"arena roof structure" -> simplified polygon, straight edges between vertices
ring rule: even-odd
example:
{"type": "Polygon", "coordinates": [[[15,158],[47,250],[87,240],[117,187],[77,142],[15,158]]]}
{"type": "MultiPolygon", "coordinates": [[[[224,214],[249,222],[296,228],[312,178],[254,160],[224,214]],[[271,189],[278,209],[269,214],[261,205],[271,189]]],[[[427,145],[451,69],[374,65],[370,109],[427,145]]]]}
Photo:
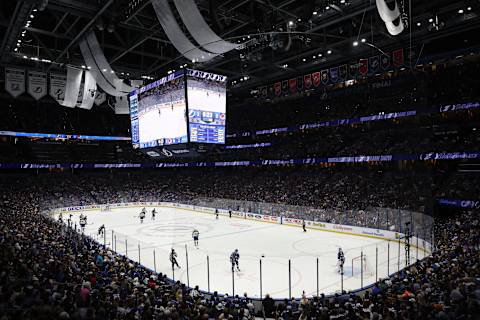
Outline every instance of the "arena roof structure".
{"type": "MultiPolygon", "coordinates": [[[[203,17],[211,28],[222,38],[240,46],[208,61],[195,63],[196,68],[227,75],[238,88],[249,88],[267,81],[300,73],[310,69],[333,64],[376,51],[380,52],[400,47],[409,48],[417,46],[423,53],[432,52],[455,41],[465,41],[464,46],[472,45],[477,41],[471,30],[478,30],[480,21],[474,1],[449,1],[445,0],[413,2],[402,1],[400,7],[402,18],[408,26],[401,34],[394,36],[389,33],[379,14],[375,1],[353,0],[306,1],[292,0],[271,1],[267,0],[245,0],[235,1],[202,0],[196,2],[203,17]]],[[[183,66],[192,66],[193,62],[184,57],[172,44],[161,25],[149,0],[27,0],[23,1],[1,1],[0,31],[3,36],[0,43],[1,64],[5,66],[47,63],[49,70],[67,64],[82,65],[83,61],[79,48],[79,40],[90,30],[95,30],[107,58],[112,67],[125,78],[155,79],[183,66]],[[33,61],[23,57],[37,57],[33,61]]],[[[185,32],[191,41],[192,36],[185,32]]]]}

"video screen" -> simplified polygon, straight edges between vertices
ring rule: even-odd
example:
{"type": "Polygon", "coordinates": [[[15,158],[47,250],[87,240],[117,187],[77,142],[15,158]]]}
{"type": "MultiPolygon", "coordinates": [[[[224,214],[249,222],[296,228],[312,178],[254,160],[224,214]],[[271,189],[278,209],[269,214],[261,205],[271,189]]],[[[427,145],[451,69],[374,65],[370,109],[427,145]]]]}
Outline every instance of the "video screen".
{"type": "Polygon", "coordinates": [[[188,112],[190,142],[217,144],[225,144],[226,109],[226,90],[227,78],[228,77],[200,71],[187,69],[187,90],[188,112]]]}
{"type": "Polygon", "coordinates": [[[132,92],[129,96],[131,121],[132,143],[134,148],[145,148],[184,143],[188,143],[185,90],[184,73],[179,72],[170,75],[132,92]]]}

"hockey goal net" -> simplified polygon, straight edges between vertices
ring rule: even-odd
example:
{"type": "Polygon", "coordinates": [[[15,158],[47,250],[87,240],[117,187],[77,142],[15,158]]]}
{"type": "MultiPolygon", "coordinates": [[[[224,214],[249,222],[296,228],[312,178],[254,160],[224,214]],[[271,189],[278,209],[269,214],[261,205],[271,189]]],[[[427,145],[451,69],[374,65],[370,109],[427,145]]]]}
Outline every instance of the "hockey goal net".
{"type": "Polygon", "coordinates": [[[109,205],[103,205],[100,207],[100,211],[103,212],[110,212],[111,210],[111,206],[109,205]]]}
{"type": "Polygon", "coordinates": [[[360,276],[363,272],[363,276],[373,276],[375,271],[372,266],[367,255],[364,254],[359,256],[352,258],[351,264],[352,270],[351,276],[360,276]]]}

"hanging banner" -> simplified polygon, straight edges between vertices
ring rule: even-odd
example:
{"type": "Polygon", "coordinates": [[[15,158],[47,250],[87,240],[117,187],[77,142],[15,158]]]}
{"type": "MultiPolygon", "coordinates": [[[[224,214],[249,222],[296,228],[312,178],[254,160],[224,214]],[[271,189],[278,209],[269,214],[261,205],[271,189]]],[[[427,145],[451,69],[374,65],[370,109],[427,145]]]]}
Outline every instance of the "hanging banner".
{"type": "Polygon", "coordinates": [[[93,76],[89,70],[85,71],[85,77],[84,81],[82,99],[80,105],[77,106],[80,108],[90,110],[92,107],[95,99],[96,93],[97,88],[95,78],[94,80],[93,76]]]}
{"type": "Polygon", "coordinates": [[[346,64],[339,66],[339,77],[340,81],[343,81],[347,79],[347,66],[346,64]]]}
{"type": "Polygon", "coordinates": [[[282,92],[282,87],[281,82],[276,82],[274,85],[274,90],[275,96],[280,96],[282,92]]]}
{"type": "Polygon", "coordinates": [[[360,74],[365,75],[367,74],[369,69],[368,64],[368,59],[360,59],[359,62],[359,70],[360,74]]]}
{"type": "Polygon", "coordinates": [[[267,96],[267,87],[265,86],[261,87],[260,88],[260,95],[264,98],[268,97],[267,96]]]}
{"type": "Polygon", "coordinates": [[[380,59],[381,60],[381,64],[382,70],[386,71],[386,70],[390,69],[391,64],[390,61],[390,55],[388,54],[383,54],[380,59]]]}
{"type": "Polygon", "coordinates": [[[67,81],[64,101],[60,104],[67,107],[75,107],[77,103],[77,100],[79,96],[79,92],[81,83],[83,70],[82,69],[78,69],[67,67],[67,81]]]}
{"type": "Polygon", "coordinates": [[[320,72],[314,72],[315,73],[312,73],[313,84],[316,88],[317,87],[319,86],[321,81],[321,77],[320,72]]]}
{"type": "Polygon", "coordinates": [[[295,78],[291,78],[293,79],[289,79],[289,84],[290,92],[292,93],[296,93],[297,89],[297,79],[295,78]]]}
{"type": "Polygon", "coordinates": [[[305,89],[310,89],[312,86],[312,81],[311,74],[308,74],[304,75],[304,85],[305,89]]]}
{"type": "Polygon", "coordinates": [[[102,104],[106,101],[106,93],[102,92],[101,92],[97,89],[94,102],[96,106],[98,106],[102,104]]]}
{"type": "Polygon", "coordinates": [[[50,76],[50,82],[49,95],[53,98],[60,104],[62,103],[65,97],[65,92],[67,79],[66,75],[56,74],[51,73],[50,76]]]}
{"type": "Polygon", "coordinates": [[[303,91],[304,84],[303,81],[303,77],[301,76],[299,77],[297,77],[297,89],[299,92],[303,91]]]}
{"type": "Polygon", "coordinates": [[[288,80],[284,80],[283,82],[282,80],[282,94],[284,95],[288,93],[288,87],[289,89],[288,80]]]}
{"type": "Polygon", "coordinates": [[[21,69],[5,68],[5,90],[9,93],[15,98],[19,96],[25,92],[25,70],[21,69]]]}
{"type": "Polygon", "coordinates": [[[334,68],[330,68],[330,78],[333,83],[336,83],[337,82],[339,78],[338,71],[338,67],[332,67],[334,68]]]}
{"type": "Polygon", "coordinates": [[[380,65],[379,56],[373,56],[369,58],[370,71],[373,73],[377,73],[380,69],[380,65]]]}
{"type": "Polygon", "coordinates": [[[128,97],[126,96],[119,96],[121,97],[116,97],[115,108],[115,114],[129,114],[129,108],[128,97]]]}
{"type": "Polygon", "coordinates": [[[329,71],[328,69],[326,70],[322,70],[321,73],[321,81],[323,84],[327,84],[329,80],[329,71]]]}
{"type": "Polygon", "coordinates": [[[393,65],[396,67],[402,66],[404,63],[404,54],[403,49],[404,48],[393,51],[393,65]]]}
{"type": "Polygon", "coordinates": [[[28,71],[28,93],[37,101],[44,97],[47,93],[47,74],[43,72],[32,71],[28,71]]]}
{"type": "Polygon", "coordinates": [[[350,78],[355,79],[357,77],[358,71],[358,64],[356,63],[352,64],[349,65],[349,70],[350,78]]]}
{"type": "Polygon", "coordinates": [[[139,79],[137,80],[130,80],[131,86],[135,88],[140,88],[144,83],[143,79],[139,79]]]}

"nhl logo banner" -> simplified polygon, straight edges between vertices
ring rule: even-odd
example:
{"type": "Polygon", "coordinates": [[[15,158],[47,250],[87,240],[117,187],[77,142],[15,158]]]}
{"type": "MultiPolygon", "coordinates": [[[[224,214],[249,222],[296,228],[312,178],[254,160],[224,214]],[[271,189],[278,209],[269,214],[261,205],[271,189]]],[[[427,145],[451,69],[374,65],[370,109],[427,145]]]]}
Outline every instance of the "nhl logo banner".
{"type": "Polygon", "coordinates": [[[288,80],[284,80],[283,82],[282,80],[282,94],[284,94],[284,95],[288,93],[289,83],[288,85],[288,80]]]}
{"type": "Polygon", "coordinates": [[[306,74],[308,75],[304,75],[304,83],[305,89],[310,89],[312,85],[312,81],[311,74],[306,74]]]}
{"type": "Polygon", "coordinates": [[[369,58],[370,69],[372,73],[375,73],[379,71],[380,67],[379,56],[373,56],[369,58]]]}
{"type": "Polygon", "coordinates": [[[330,68],[330,78],[333,83],[336,83],[337,82],[339,77],[338,74],[338,67],[332,67],[334,68],[330,68]]]}
{"type": "Polygon", "coordinates": [[[393,51],[393,65],[396,67],[402,66],[404,63],[404,57],[403,48],[398,50],[393,51]]]}
{"type": "Polygon", "coordinates": [[[291,78],[293,79],[289,79],[289,84],[290,92],[292,93],[296,93],[297,89],[297,79],[295,78],[291,78]]]}
{"type": "Polygon", "coordinates": [[[47,91],[47,77],[46,73],[33,71],[29,71],[28,74],[28,92],[35,100],[39,100],[46,95],[47,91]]]}
{"type": "Polygon", "coordinates": [[[321,76],[320,72],[314,72],[316,73],[312,73],[313,83],[314,86],[317,87],[320,85],[321,80],[321,76]]]}
{"type": "Polygon", "coordinates": [[[303,81],[303,77],[301,76],[297,78],[297,88],[300,93],[302,91],[304,86],[303,81]]]}
{"type": "Polygon", "coordinates": [[[321,81],[323,84],[327,84],[329,80],[329,70],[322,70],[321,73],[321,81]]]}
{"type": "Polygon", "coordinates": [[[282,87],[281,82],[276,82],[274,85],[274,90],[275,96],[280,96],[282,91],[282,87]]]}
{"type": "Polygon", "coordinates": [[[25,92],[25,70],[20,69],[6,68],[5,71],[5,90],[9,93],[15,98],[19,96],[25,92]]]}
{"type": "Polygon", "coordinates": [[[66,82],[67,80],[66,75],[56,74],[51,73],[50,76],[50,84],[49,95],[53,98],[59,103],[63,102],[65,95],[66,82]]]}
{"type": "Polygon", "coordinates": [[[345,65],[340,66],[339,69],[339,78],[341,81],[346,80],[347,76],[347,65],[343,64],[345,65]]]}
{"type": "Polygon", "coordinates": [[[368,59],[360,59],[359,62],[359,70],[360,74],[365,75],[368,73],[368,59]]]}
{"type": "Polygon", "coordinates": [[[383,54],[380,59],[382,70],[386,70],[390,69],[390,56],[386,54],[383,54]]]}

